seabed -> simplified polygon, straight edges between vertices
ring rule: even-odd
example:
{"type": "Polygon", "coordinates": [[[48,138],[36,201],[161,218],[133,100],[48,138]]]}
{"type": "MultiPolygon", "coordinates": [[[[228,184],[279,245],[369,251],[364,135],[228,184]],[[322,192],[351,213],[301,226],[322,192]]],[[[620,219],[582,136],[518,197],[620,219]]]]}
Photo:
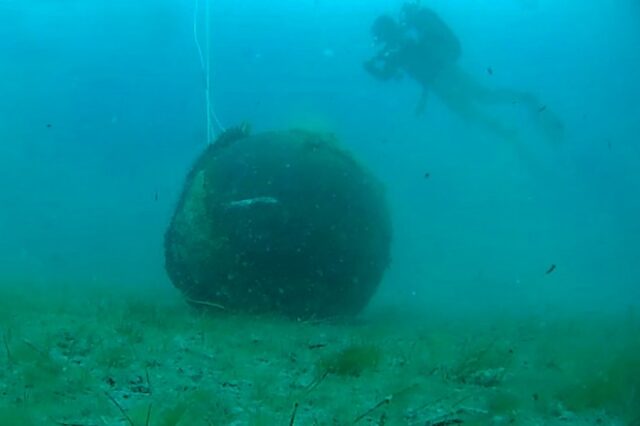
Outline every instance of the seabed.
{"type": "Polygon", "coordinates": [[[588,314],[503,315],[407,314],[407,309],[376,309],[352,321],[295,321],[276,317],[240,315],[222,311],[205,314],[189,308],[175,294],[159,297],[156,293],[75,290],[55,291],[4,288],[0,293],[0,425],[126,425],[130,426],[265,425],[598,425],[640,425],[640,324],[633,309],[620,315],[588,314]]]}

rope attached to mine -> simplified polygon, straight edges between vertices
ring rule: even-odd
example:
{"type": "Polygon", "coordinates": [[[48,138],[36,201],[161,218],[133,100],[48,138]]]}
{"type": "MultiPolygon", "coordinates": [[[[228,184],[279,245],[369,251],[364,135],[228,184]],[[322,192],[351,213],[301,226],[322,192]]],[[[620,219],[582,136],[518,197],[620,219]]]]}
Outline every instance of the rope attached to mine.
{"type": "Polygon", "coordinates": [[[207,144],[211,144],[213,140],[212,136],[219,132],[224,132],[225,130],[220,121],[212,105],[211,96],[211,81],[210,58],[210,0],[204,0],[205,6],[204,10],[205,28],[205,48],[203,52],[198,36],[198,30],[199,0],[195,0],[193,22],[193,29],[194,39],[198,53],[202,69],[205,79],[205,97],[206,119],[206,137],[207,144]],[[214,130],[214,124],[218,128],[214,130]]]}

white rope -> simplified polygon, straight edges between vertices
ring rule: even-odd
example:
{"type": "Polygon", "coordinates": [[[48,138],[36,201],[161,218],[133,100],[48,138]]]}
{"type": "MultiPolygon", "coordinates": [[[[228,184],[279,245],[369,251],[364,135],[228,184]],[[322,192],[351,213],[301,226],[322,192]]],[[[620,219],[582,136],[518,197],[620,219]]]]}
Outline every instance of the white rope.
{"type": "Polygon", "coordinates": [[[198,38],[198,29],[197,25],[199,12],[199,0],[195,0],[194,10],[193,25],[194,40],[196,45],[201,65],[205,78],[205,90],[206,118],[207,126],[206,137],[207,144],[212,142],[212,136],[215,132],[212,121],[213,120],[219,131],[223,132],[224,128],[221,124],[212,106],[211,99],[210,79],[211,74],[210,67],[210,17],[209,0],[205,0],[205,47],[204,54],[198,38]]]}

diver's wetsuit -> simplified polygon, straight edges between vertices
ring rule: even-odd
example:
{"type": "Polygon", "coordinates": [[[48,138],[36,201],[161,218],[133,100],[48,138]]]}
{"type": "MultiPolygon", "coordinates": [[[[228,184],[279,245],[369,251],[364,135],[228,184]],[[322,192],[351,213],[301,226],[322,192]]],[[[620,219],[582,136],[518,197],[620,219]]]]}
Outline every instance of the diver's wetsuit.
{"type": "Polygon", "coordinates": [[[365,63],[365,69],[376,78],[383,80],[400,77],[403,73],[420,83],[425,90],[446,66],[456,62],[461,53],[460,42],[447,25],[431,10],[420,7],[415,4],[408,4],[403,7],[402,17],[400,22],[391,21],[391,17],[382,16],[374,26],[373,32],[377,42],[382,45],[381,50],[371,59],[365,63]]]}
{"type": "Polygon", "coordinates": [[[540,103],[531,93],[503,88],[490,88],[480,83],[458,66],[457,62],[461,54],[461,46],[459,40],[448,26],[432,11],[414,2],[403,5],[400,21],[396,20],[386,14],[381,16],[373,23],[372,32],[379,50],[375,56],[364,63],[365,70],[381,81],[408,75],[422,86],[422,94],[416,110],[419,114],[424,110],[428,92],[432,92],[451,110],[467,121],[476,123],[505,139],[516,140],[516,131],[508,123],[504,123],[493,117],[485,110],[485,106],[498,105],[519,105],[531,112],[540,129],[551,139],[558,140],[562,138],[563,128],[562,123],[557,116],[544,107],[544,114],[540,113],[540,103]]]}

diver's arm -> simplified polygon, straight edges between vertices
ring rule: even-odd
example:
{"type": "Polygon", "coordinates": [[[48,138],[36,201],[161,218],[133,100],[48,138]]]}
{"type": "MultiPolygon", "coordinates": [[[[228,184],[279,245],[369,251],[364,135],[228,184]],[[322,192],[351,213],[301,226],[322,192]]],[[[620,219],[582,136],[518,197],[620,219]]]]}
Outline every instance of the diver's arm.
{"type": "Polygon", "coordinates": [[[364,62],[364,67],[367,72],[376,78],[386,81],[398,75],[398,68],[391,65],[389,59],[382,54],[378,54],[378,55],[364,62]]]}

